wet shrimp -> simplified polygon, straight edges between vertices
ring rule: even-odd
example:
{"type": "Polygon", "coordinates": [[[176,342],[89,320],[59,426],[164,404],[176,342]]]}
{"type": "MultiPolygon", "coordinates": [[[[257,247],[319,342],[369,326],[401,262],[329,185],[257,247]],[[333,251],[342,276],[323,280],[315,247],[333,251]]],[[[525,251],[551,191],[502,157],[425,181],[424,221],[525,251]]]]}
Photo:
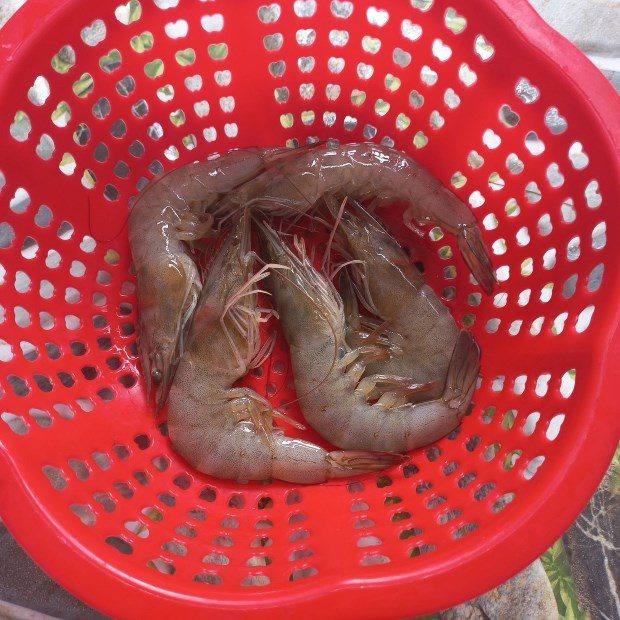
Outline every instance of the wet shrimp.
{"type": "Polygon", "coordinates": [[[277,161],[285,151],[281,149],[255,149],[238,150],[214,160],[190,164],[174,170],[151,182],[139,195],[132,208],[129,219],[129,238],[137,280],[137,291],[139,311],[139,327],[138,346],[149,398],[153,398],[157,411],[164,405],[184,343],[191,317],[201,291],[201,276],[188,246],[209,233],[214,219],[209,210],[222,195],[261,172],[269,162],[277,161]]]}
{"type": "Polygon", "coordinates": [[[264,398],[249,388],[234,387],[235,383],[264,358],[267,352],[260,342],[259,325],[266,317],[265,311],[257,306],[258,283],[278,266],[266,265],[255,272],[255,256],[250,247],[249,217],[247,211],[216,256],[209,270],[196,311],[184,355],[181,360],[170,392],[168,425],[170,438],[175,449],[195,468],[210,475],[239,481],[277,479],[298,483],[318,483],[333,478],[345,477],[382,469],[403,462],[402,455],[353,451],[328,451],[310,442],[285,436],[281,429],[273,427],[273,418],[278,415],[264,398]]]}
{"type": "Polygon", "coordinates": [[[340,242],[340,250],[346,254],[348,266],[342,270],[340,291],[343,298],[349,344],[356,347],[371,343],[388,347],[390,357],[368,365],[366,375],[384,375],[389,386],[388,378],[413,377],[418,384],[427,384],[427,389],[417,394],[410,393],[410,401],[433,399],[441,395],[453,352],[458,339],[459,331],[452,316],[397,242],[382,226],[355,201],[347,200],[348,210],[340,212],[339,204],[333,197],[325,197],[329,209],[337,218],[339,233],[343,238],[340,242]],[[372,317],[359,313],[358,301],[371,313],[372,317]]]}
{"type": "Polygon", "coordinates": [[[379,206],[384,203],[404,202],[408,205],[404,215],[404,222],[411,227],[413,222],[439,226],[457,237],[459,248],[469,268],[485,292],[492,293],[496,283],[492,264],[475,217],[469,208],[425,169],[405,154],[384,146],[367,143],[359,143],[313,149],[263,173],[229,194],[219,206],[221,214],[233,212],[240,207],[255,205],[269,215],[291,216],[291,212],[306,213],[327,193],[350,197],[379,206]]]}
{"type": "MultiPolygon", "coordinates": [[[[287,272],[275,271],[270,278],[274,305],[279,315],[283,332],[289,346],[295,384],[301,408],[308,423],[330,442],[341,448],[361,450],[379,450],[405,452],[430,443],[444,436],[458,426],[471,401],[479,369],[479,349],[470,332],[461,331],[452,350],[441,384],[441,396],[422,402],[411,402],[410,396],[419,396],[436,386],[432,383],[419,382],[409,374],[399,377],[383,374],[366,376],[365,371],[374,364],[384,363],[390,356],[383,344],[371,341],[352,347],[347,341],[347,329],[343,301],[330,280],[317,270],[307,257],[302,243],[298,242],[298,251],[294,252],[272,228],[261,225],[262,242],[270,259],[289,268],[287,272]]],[[[398,287],[403,287],[403,276],[395,269],[380,272],[384,289],[388,294],[374,300],[380,318],[384,319],[393,306],[384,304],[398,287]]],[[[410,313],[415,304],[404,309],[410,322],[414,323],[419,317],[410,313]]],[[[408,295],[425,296],[408,286],[408,295]]],[[[418,299],[417,303],[420,307],[431,302],[418,299]]],[[[425,310],[432,314],[432,306],[425,310]]]]}

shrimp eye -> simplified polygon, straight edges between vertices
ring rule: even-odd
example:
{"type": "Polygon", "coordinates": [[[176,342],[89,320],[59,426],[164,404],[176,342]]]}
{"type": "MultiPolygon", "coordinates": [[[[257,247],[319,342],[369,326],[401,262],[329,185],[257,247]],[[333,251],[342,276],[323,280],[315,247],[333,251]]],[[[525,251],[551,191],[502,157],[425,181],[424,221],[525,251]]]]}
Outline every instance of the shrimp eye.
{"type": "Polygon", "coordinates": [[[159,369],[156,368],[152,370],[151,375],[153,382],[158,384],[161,383],[163,377],[162,373],[163,372],[159,369]]]}

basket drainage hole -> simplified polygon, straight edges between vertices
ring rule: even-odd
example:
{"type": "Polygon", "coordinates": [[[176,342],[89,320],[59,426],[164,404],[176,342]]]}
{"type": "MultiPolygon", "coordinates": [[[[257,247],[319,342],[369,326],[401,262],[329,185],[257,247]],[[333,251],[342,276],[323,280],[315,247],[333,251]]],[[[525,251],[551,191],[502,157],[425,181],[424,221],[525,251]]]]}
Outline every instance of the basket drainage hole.
{"type": "Polygon", "coordinates": [[[243,579],[240,585],[245,586],[263,586],[268,585],[272,582],[269,577],[265,575],[250,575],[243,579]]]}
{"type": "Polygon", "coordinates": [[[67,479],[64,474],[59,468],[53,466],[47,465],[42,467],[42,471],[50,483],[53,489],[57,491],[61,491],[65,489],[68,483],[67,479]]]}
{"type": "Polygon", "coordinates": [[[289,578],[290,581],[295,581],[311,577],[318,574],[318,570],[313,567],[309,567],[297,570],[292,572],[289,578]]]}
{"type": "Polygon", "coordinates": [[[154,458],[152,461],[153,466],[160,472],[165,472],[168,468],[170,466],[170,462],[168,458],[162,455],[154,458]]]}
{"type": "Polygon", "coordinates": [[[206,519],[206,514],[203,510],[197,509],[192,509],[187,512],[188,517],[197,521],[205,521],[206,519]]]}
{"type": "Polygon", "coordinates": [[[124,445],[117,444],[113,446],[113,449],[117,457],[121,460],[126,460],[130,455],[131,454],[128,447],[124,445]]]}
{"type": "Polygon", "coordinates": [[[134,491],[132,487],[128,483],[124,482],[118,482],[113,484],[117,492],[125,499],[131,499],[134,495],[134,491]]]}
{"type": "Polygon", "coordinates": [[[479,527],[479,523],[471,522],[473,523],[468,523],[460,527],[453,531],[452,536],[455,539],[460,539],[474,531],[479,527]]]}
{"type": "MultiPolygon", "coordinates": [[[[200,492],[199,499],[209,502],[214,502],[217,496],[216,490],[211,487],[206,487],[200,492]]],[[[237,495],[232,495],[229,501],[229,507],[241,508],[245,505],[245,501],[243,496],[237,495]]]]}
{"type": "Polygon", "coordinates": [[[103,471],[105,471],[111,467],[111,462],[108,455],[102,452],[93,452],[92,455],[93,458],[98,467],[103,471]]]}
{"type": "Polygon", "coordinates": [[[382,540],[375,536],[370,535],[368,536],[364,536],[359,539],[356,546],[361,547],[378,546],[382,544],[382,540]]]}
{"type": "Polygon", "coordinates": [[[491,482],[483,485],[474,493],[474,499],[477,501],[481,501],[495,488],[496,484],[491,482]]]}
{"type": "Polygon", "coordinates": [[[540,455],[533,458],[528,464],[523,474],[526,480],[533,478],[536,474],[538,470],[545,460],[545,456],[540,455]]]}
{"type": "Polygon", "coordinates": [[[90,470],[87,465],[86,462],[78,459],[69,459],[68,463],[78,479],[83,481],[88,479],[90,476],[90,470]]]}
{"type": "Polygon", "coordinates": [[[165,493],[161,493],[158,497],[159,501],[166,506],[170,507],[174,507],[176,504],[176,497],[168,492],[163,492],[165,493]]]}
{"type": "Polygon", "coordinates": [[[168,541],[162,545],[162,549],[167,552],[180,557],[183,557],[187,555],[187,548],[184,544],[174,541],[168,541]]]}
{"type": "Polygon", "coordinates": [[[495,513],[502,511],[507,505],[513,501],[516,496],[516,493],[506,493],[499,498],[492,506],[492,511],[495,513]]]}
{"type": "Polygon", "coordinates": [[[88,506],[84,505],[76,504],[72,504],[70,507],[71,511],[79,518],[84,525],[91,527],[95,525],[97,520],[95,513],[88,506]]]}
{"type": "Polygon", "coordinates": [[[222,583],[222,579],[219,575],[212,573],[201,573],[194,576],[194,581],[198,583],[203,583],[211,585],[219,585],[222,583]]]}
{"type": "Polygon", "coordinates": [[[558,414],[552,418],[549,424],[548,428],[546,432],[546,436],[548,440],[553,441],[557,438],[560,432],[563,423],[565,419],[565,414],[558,414]]]}
{"type": "Polygon", "coordinates": [[[191,478],[186,474],[181,474],[173,479],[173,484],[182,490],[187,490],[191,486],[192,482],[191,478]]]}
{"type": "Polygon", "coordinates": [[[176,569],[173,563],[170,561],[165,560],[161,558],[157,558],[147,562],[146,566],[157,571],[162,574],[167,575],[171,575],[175,573],[176,569]]]}
{"type": "Polygon", "coordinates": [[[362,492],[364,490],[364,486],[362,482],[358,481],[355,481],[348,484],[348,491],[353,494],[362,492]]]}
{"type": "Polygon", "coordinates": [[[253,548],[268,547],[273,545],[273,541],[270,537],[266,536],[260,536],[262,537],[257,537],[251,542],[250,546],[253,548]]]}
{"type": "Polygon", "coordinates": [[[175,533],[181,536],[192,539],[197,537],[197,533],[196,529],[186,524],[181,524],[175,529],[175,533]]]}
{"type": "Polygon", "coordinates": [[[458,481],[458,484],[459,488],[464,488],[466,487],[477,478],[477,474],[473,472],[469,472],[461,477],[458,481]]]}
{"type": "Polygon", "coordinates": [[[149,519],[154,522],[159,522],[163,521],[164,517],[163,513],[157,508],[153,506],[148,506],[142,509],[141,513],[149,519]]]}
{"type": "Polygon", "coordinates": [[[293,505],[299,503],[301,503],[302,499],[302,497],[301,493],[297,490],[292,490],[294,491],[289,491],[286,495],[285,501],[287,505],[293,505]]]}
{"type": "Polygon", "coordinates": [[[140,470],[133,472],[133,475],[136,480],[140,485],[144,486],[148,486],[150,483],[150,475],[145,472],[140,470]]]}
{"type": "Polygon", "coordinates": [[[263,497],[258,500],[257,507],[259,510],[272,508],[274,504],[273,499],[270,497],[263,497]]]}
{"type": "Polygon", "coordinates": [[[442,495],[438,495],[431,498],[427,501],[426,506],[429,509],[434,509],[443,504],[447,501],[446,497],[442,495]]]}
{"type": "Polygon", "coordinates": [[[234,540],[232,537],[224,535],[220,535],[213,539],[213,544],[220,546],[226,547],[230,547],[234,546],[234,540]]]}
{"type": "Polygon", "coordinates": [[[389,557],[384,555],[378,554],[371,555],[367,555],[359,561],[361,566],[371,566],[385,564],[389,563],[391,561],[389,557]]]}
{"type": "Polygon", "coordinates": [[[116,507],[116,501],[109,494],[105,493],[94,493],[93,497],[103,508],[106,512],[111,513],[115,511],[116,507]]]}
{"type": "Polygon", "coordinates": [[[152,442],[151,438],[146,435],[142,434],[134,437],[134,441],[140,450],[146,450],[151,446],[152,442]]]}
{"type": "Polygon", "coordinates": [[[412,558],[432,552],[438,548],[434,545],[430,544],[422,544],[412,548],[409,555],[412,558]]]}
{"type": "Polygon", "coordinates": [[[133,552],[133,548],[131,544],[127,541],[120,537],[116,536],[112,536],[105,539],[106,543],[114,548],[121,553],[125,555],[131,555],[133,552]]]}
{"type": "Polygon", "coordinates": [[[272,564],[272,560],[269,556],[263,555],[254,555],[247,560],[246,565],[250,567],[259,566],[267,566],[272,564]]]}
{"type": "Polygon", "coordinates": [[[28,433],[28,427],[25,422],[23,417],[7,412],[3,412],[0,417],[9,427],[13,432],[19,435],[24,435],[28,433]]]}

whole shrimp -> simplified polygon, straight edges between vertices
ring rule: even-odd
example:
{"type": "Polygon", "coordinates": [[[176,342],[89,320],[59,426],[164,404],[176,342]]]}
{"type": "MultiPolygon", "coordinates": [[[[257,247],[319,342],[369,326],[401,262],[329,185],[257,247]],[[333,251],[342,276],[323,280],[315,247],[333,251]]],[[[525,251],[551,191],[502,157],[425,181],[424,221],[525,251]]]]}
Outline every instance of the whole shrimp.
{"type": "Polygon", "coordinates": [[[240,481],[278,479],[296,483],[319,483],[331,478],[338,478],[379,470],[404,461],[402,455],[351,451],[329,452],[307,441],[286,437],[281,430],[273,427],[273,418],[278,415],[264,398],[249,388],[233,387],[237,381],[262,360],[268,352],[260,344],[259,325],[266,317],[265,311],[257,306],[258,282],[280,266],[266,265],[254,274],[255,255],[250,248],[250,219],[247,211],[230,234],[211,265],[198,303],[184,355],[181,360],[170,392],[168,425],[170,438],[174,447],[192,466],[207,474],[240,481]]]}
{"type": "Polygon", "coordinates": [[[384,146],[367,143],[355,143],[309,150],[265,172],[228,194],[219,207],[221,214],[234,212],[236,207],[256,205],[268,215],[291,215],[291,211],[305,213],[326,194],[336,194],[378,204],[402,201],[408,205],[404,215],[405,223],[410,227],[412,221],[437,225],[457,237],[459,248],[469,268],[485,292],[491,293],[496,283],[492,264],[475,217],[469,208],[425,169],[405,154],[384,146]]]}
{"type": "Polygon", "coordinates": [[[154,398],[157,411],[164,405],[184,343],[191,317],[201,291],[201,278],[188,244],[200,239],[209,233],[214,219],[210,209],[222,195],[261,172],[268,163],[276,161],[291,150],[254,148],[232,152],[217,159],[189,164],[165,174],[152,182],[140,193],[131,210],[128,228],[129,238],[137,280],[137,292],[139,311],[138,346],[149,398],[154,398]]]}
{"type": "MultiPolygon", "coordinates": [[[[434,385],[419,382],[410,374],[398,377],[384,374],[364,376],[366,369],[373,364],[384,363],[387,357],[385,345],[374,342],[352,346],[347,342],[347,330],[343,301],[329,279],[317,270],[307,257],[302,243],[298,242],[298,253],[293,252],[275,231],[266,225],[261,225],[261,237],[270,259],[289,268],[287,272],[277,271],[270,276],[273,299],[289,347],[295,384],[301,408],[307,421],[330,442],[341,448],[364,450],[408,451],[439,439],[458,426],[470,403],[479,369],[479,349],[470,332],[461,331],[449,355],[450,359],[441,384],[441,393],[439,397],[421,402],[410,402],[410,395],[419,396],[434,385]]],[[[403,307],[392,303],[391,295],[404,284],[402,275],[396,269],[380,271],[378,278],[383,293],[372,298],[382,321],[394,312],[413,324],[417,321],[422,310],[430,316],[437,312],[423,293],[409,286],[405,295],[419,298],[403,307]],[[412,309],[417,307],[418,314],[412,314],[412,309]]],[[[376,265],[369,258],[367,271],[371,273],[376,265]]],[[[374,249],[381,251],[380,243],[374,249]]]]}
{"type": "Polygon", "coordinates": [[[385,375],[384,385],[396,385],[401,378],[412,377],[417,384],[425,384],[426,388],[418,394],[409,393],[409,401],[426,400],[439,397],[443,391],[445,379],[458,337],[458,329],[452,316],[394,238],[357,202],[350,200],[346,201],[354,210],[340,211],[337,200],[326,195],[325,200],[344,238],[339,244],[347,259],[347,270],[342,270],[340,291],[344,304],[348,341],[353,347],[371,343],[382,344],[390,349],[390,356],[367,366],[366,375],[385,375]],[[358,299],[374,317],[359,314],[358,299]]]}

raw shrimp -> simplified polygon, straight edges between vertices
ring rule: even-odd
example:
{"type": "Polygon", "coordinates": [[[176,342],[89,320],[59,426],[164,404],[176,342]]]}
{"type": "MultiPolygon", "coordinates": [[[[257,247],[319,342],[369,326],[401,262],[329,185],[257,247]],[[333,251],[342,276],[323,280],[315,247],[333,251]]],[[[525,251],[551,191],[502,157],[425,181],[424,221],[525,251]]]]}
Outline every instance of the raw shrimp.
{"type": "MultiPolygon", "coordinates": [[[[384,345],[373,343],[352,348],[347,342],[343,302],[331,282],[313,266],[305,254],[303,243],[298,242],[298,253],[294,253],[270,227],[261,225],[261,236],[270,259],[288,267],[289,271],[275,271],[270,278],[274,304],[289,347],[295,384],[301,408],[307,421],[330,442],[341,448],[364,450],[408,451],[439,439],[457,427],[470,403],[479,369],[479,349],[470,332],[461,331],[451,355],[439,398],[411,404],[409,396],[422,394],[433,385],[417,382],[409,374],[402,377],[379,375],[363,376],[368,365],[387,358],[384,345]]],[[[392,294],[397,286],[403,286],[402,277],[394,278],[394,273],[386,272],[381,276],[392,279],[392,283],[385,282],[385,290],[392,294]]],[[[384,299],[375,299],[378,310],[382,311],[384,299]]],[[[413,323],[419,317],[408,314],[407,319],[413,323]]]]}
{"type": "Polygon", "coordinates": [[[222,213],[233,212],[235,208],[257,204],[266,214],[289,216],[294,212],[305,213],[326,194],[335,194],[343,197],[348,196],[365,202],[370,201],[377,205],[402,201],[408,205],[403,219],[408,226],[413,222],[437,225],[457,237],[459,248],[472,273],[485,291],[491,293],[496,283],[492,265],[475,217],[469,208],[425,169],[405,154],[384,146],[367,143],[358,143],[312,149],[265,172],[232,192],[224,199],[219,207],[222,213]]]}
{"type": "Polygon", "coordinates": [[[404,461],[402,455],[351,451],[329,452],[307,441],[286,437],[280,429],[273,427],[273,417],[278,415],[264,398],[249,388],[233,387],[235,383],[269,353],[260,343],[259,323],[266,318],[265,311],[257,306],[258,282],[277,266],[267,265],[254,274],[255,256],[250,250],[249,212],[245,212],[210,266],[195,314],[187,345],[170,392],[168,425],[170,438],[175,449],[198,470],[214,476],[242,481],[276,478],[296,483],[319,483],[331,478],[338,478],[379,470],[404,461]]]}
{"type": "Polygon", "coordinates": [[[367,375],[380,374],[395,377],[413,377],[418,384],[429,384],[429,388],[418,395],[411,393],[411,400],[438,398],[443,391],[445,379],[458,336],[458,329],[452,316],[394,238],[358,204],[350,200],[346,202],[355,209],[339,212],[338,203],[331,197],[325,197],[329,210],[337,217],[338,228],[344,238],[340,244],[350,264],[342,273],[341,295],[344,302],[348,341],[351,346],[360,346],[373,340],[383,343],[390,348],[390,358],[369,365],[366,370],[367,375]],[[374,318],[358,314],[357,297],[374,318]],[[351,283],[347,271],[353,276],[351,283]]]}
{"type": "Polygon", "coordinates": [[[269,162],[278,160],[286,151],[282,149],[263,150],[254,148],[236,151],[214,160],[189,164],[165,174],[148,185],[138,197],[131,211],[129,221],[129,238],[137,280],[137,291],[139,311],[139,326],[138,345],[149,398],[153,397],[157,411],[164,405],[183,346],[190,320],[201,290],[200,274],[187,245],[202,238],[210,231],[213,220],[209,210],[223,194],[260,173],[269,162]]]}

